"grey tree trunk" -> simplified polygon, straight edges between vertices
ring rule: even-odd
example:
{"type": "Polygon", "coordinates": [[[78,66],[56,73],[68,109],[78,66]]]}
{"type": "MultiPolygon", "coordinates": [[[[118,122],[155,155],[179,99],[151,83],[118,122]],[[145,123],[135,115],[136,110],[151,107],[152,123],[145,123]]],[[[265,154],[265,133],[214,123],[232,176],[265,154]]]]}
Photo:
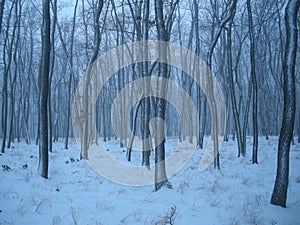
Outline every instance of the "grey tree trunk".
{"type": "Polygon", "coordinates": [[[15,141],[14,140],[13,133],[13,123],[15,115],[15,98],[16,80],[17,76],[19,67],[18,62],[17,55],[20,37],[20,24],[22,7],[21,3],[16,3],[15,10],[15,18],[16,18],[14,27],[15,26],[17,27],[17,31],[16,38],[14,46],[14,52],[13,57],[14,69],[13,76],[10,87],[10,95],[11,93],[10,100],[10,115],[9,128],[8,139],[7,148],[11,148],[11,142],[15,141]]]}
{"type": "MultiPolygon", "coordinates": [[[[54,46],[51,50],[50,74],[49,81],[48,107],[48,112],[49,120],[48,118],[49,134],[49,138],[48,142],[49,152],[52,152],[52,138],[53,134],[52,117],[52,109],[51,90],[51,86],[54,72],[55,58],[55,50],[54,46]]],[[[53,18],[51,38],[51,42],[54,43],[55,37],[56,26],[57,20],[57,0],[54,0],[53,5],[52,12],[53,10],[53,18]]]]}
{"type": "Polygon", "coordinates": [[[41,30],[42,36],[42,45],[41,66],[41,70],[40,77],[41,85],[40,106],[39,110],[40,118],[40,127],[39,134],[40,138],[39,147],[39,161],[38,170],[40,175],[44,178],[48,179],[48,119],[48,96],[49,80],[50,54],[51,50],[50,35],[50,0],[43,0],[43,17],[42,32],[41,30]]]}
{"type": "Polygon", "coordinates": [[[72,81],[74,76],[73,55],[74,35],[75,34],[76,18],[77,12],[78,0],[76,0],[74,10],[72,24],[71,37],[69,51],[67,49],[66,44],[63,40],[62,35],[60,30],[60,37],[62,44],[63,44],[65,53],[68,58],[70,71],[68,85],[68,89],[67,108],[67,123],[65,137],[65,144],[64,148],[67,149],[68,149],[69,134],[70,130],[71,105],[72,81]]]}
{"type": "MultiPolygon", "coordinates": [[[[168,181],[167,178],[165,164],[165,144],[163,140],[158,146],[155,146],[155,191],[158,191],[168,181]]],[[[167,37],[166,30],[164,22],[163,8],[163,4],[162,0],[155,0],[155,12],[157,20],[156,24],[158,32],[158,39],[161,41],[168,41],[167,37]]],[[[160,119],[165,119],[165,114],[166,104],[164,99],[159,98],[156,102],[156,110],[157,114],[156,116],[162,118],[160,119]]],[[[165,64],[159,64],[159,75],[162,77],[167,78],[168,72],[168,66],[165,64]]],[[[165,135],[164,129],[158,124],[156,124],[156,135],[160,137],[165,135]]],[[[163,85],[160,87],[158,87],[158,91],[162,92],[166,92],[167,86],[163,85]]],[[[162,49],[160,53],[160,57],[166,58],[166,49],[162,49]]]]}
{"type": "MultiPolygon", "coordinates": [[[[171,30],[172,24],[172,16],[175,9],[179,1],[177,1],[172,5],[173,7],[171,13],[165,18],[163,10],[164,6],[162,0],[155,0],[155,4],[156,26],[158,34],[158,41],[169,41],[169,35],[171,30]]],[[[155,191],[157,191],[166,184],[168,183],[165,164],[165,141],[163,141],[159,144],[155,142],[155,191]]],[[[165,118],[166,107],[166,103],[164,99],[160,98],[156,102],[156,116],[164,120],[165,118]]],[[[159,76],[163,78],[168,78],[169,74],[168,65],[164,63],[159,63],[159,76]]],[[[155,136],[155,140],[157,140],[157,137],[161,137],[165,135],[165,131],[163,125],[161,124],[161,120],[158,120],[155,127],[156,131],[155,136]]],[[[163,95],[161,96],[166,96],[167,88],[165,81],[160,83],[162,84],[157,87],[157,91],[163,95]]],[[[162,45],[158,46],[160,50],[160,57],[166,61],[167,57],[167,51],[166,46],[162,45]]]]}
{"type": "Polygon", "coordinates": [[[5,0],[0,0],[0,35],[2,31],[2,24],[3,18],[3,14],[5,2],[5,0]]]}
{"type": "Polygon", "coordinates": [[[299,119],[298,117],[298,143],[300,143],[300,111],[299,109],[298,115],[299,119]]]}
{"type": "MultiPolygon", "coordinates": [[[[142,165],[148,167],[146,168],[150,168],[150,152],[151,154],[150,148],[151,144],[149,140],[150,132],[149,126],[150,120],[150,98],[145,98],[143,102],[144,109],[143,112],[143,117],[144,119],[142,123],[143,123],[143,132],[142,136],[143,140],[148,140],[143,142],[144,146],[141,147],[143,147],[142,158],[142,165]]],[[[149,21],[150,6],[150,2],[151,1],[147,0],[144,3],[144,12],[143,10],[144,17],[144,21],[149,21]]],[[[143,23],[143,41],[148,41],[149,37],[149,23],[143,23]]],[[[151,74],[149,74],[149,65],[148,61],[144,61],[142,65],[142,69],[144,74],[144,76],[151,76],[151,74]]],[[[147,83],[148,79],[145,79],[144,86],[145,95],[148,96],[150,91],[149,88],[149,84],[147,83]]],[[[148,46],[145,45],[144,51],[148,51],[148,46]]]]}
{"type": "MultiPolygon", "coordinates": [[[[257,104],[258,100],[257,99],[258,91],[256,77],[256,72],[255,55],[255,51],[254,32],[252,14],[251,4],[250,0],[247,0],[248,21],[249,30],[250,46],[250,54],[251,72],[251,77],[253,88],[253,100],[252,98],[253,114],[252,118],[253,126],[253,144],[252,163],[254,164],[258,164],[258,133],[257,112],[257,104]]],[[[245,145],[245,141],[244,139],[244,143],[245,145]]]]}
{"type": "MultiPolygon", "coordinates": [[[[5,37],[4,42],[3,55],[4,73],[3,77],[2,98],[2,140],[1,153],[5,153],[5,147],[7,132],[8,102],[8,89],[7,91],[8,76],[11,65],[12,57],[12,53],[13,43],[16,31],[16,22],[13,28],[13,31],[11,39],[11,41],[9,44],[9,29],[6,29],[5,37]]],[[[10,26],[10,22],[12,14],[12,10],[13,10],[15,4],[13,2],[9,11],[7,22],[6,24],[7,28],[10,26]]]]}
{"type": "MultiPolygon", "coordinates": [[[[85,159],[88,159],[88,149],[90,140],[89,139],[91,135],[89,121],[90,123],[89,114],[89,94],[91,78],[90,74],[88,71],[87,76],[87,77],[85,81],[84,92],[84,112],[85,118],[84,122],[83,139],[83,147],[81,150],[81,157],[85,159]]],[[[95,31],[94,40],[94,51],[89,63],[89,66],[93,65],[92,64],[97,58],[100,46],[101,39],[100,30],[100,20],[99,22],[101,12],[103,8],[103,0],[100,0],[96,6],[95,4],[94,13],[94,33],[95,31]]]]}
{"type": "Polygon", "coordinates": [[[295,74],[295,67],[297,48],[298,33],[297,24],[297,17],[299,9],[300,4],[300,0],[289,0],[285,10],[285,21],[287,38],[286,43],[284,60],[282,65],[283,69],[284,89],[284,103],[282,124],[279,138],[277,162],[277,171],[275,183],[271,199],[271,204],[278,205],[282,207],[286,207],[287,192],[289,176],[289,158],[290,146],[293,134],[294,125],[295,119],[296,105],[295,74]]]}

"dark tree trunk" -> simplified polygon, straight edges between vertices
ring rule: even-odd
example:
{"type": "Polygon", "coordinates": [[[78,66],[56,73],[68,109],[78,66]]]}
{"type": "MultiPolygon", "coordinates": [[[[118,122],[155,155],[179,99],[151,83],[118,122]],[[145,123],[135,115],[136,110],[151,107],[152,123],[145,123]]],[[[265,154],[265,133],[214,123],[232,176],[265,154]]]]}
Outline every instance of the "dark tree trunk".
{"type": "MultiPolygon", "coordinates": [[[[16,29],[16,24],[15,22],[11,39],[11,43],[9,43],[9,29],[7,29],[6,30],[4,42],[3,55],[4,73],[3,77],[2,98],[2,136],[1,154],[5,152],[5,147],[7,132],[7,124],[8,104],[8,92],[7,88],[8,76],[11,64],[12,58],[12,50],[16,29]],[[6,53],[8,54],[6,59],[6,53]]],[[[6,23],[7,28],[10,26],[10,22],[12,14],[12,11],[14,7],[14,3],[12,3],[11,8],[10,8],[7,20],[7,25],[6,23]]]]}
{"type": "Polygon", "coordinates": [[[300,111],[299,109],[298,116],[299,116],[298,121],[298,143],[300,143],[300,111]]]}
{"type": "Polygon", "coordinates": [[[295,78],[295,67],[297,47],[298,32],[297,27],[297,16],[299,9],[300,4],[300,0],[289,0],[288,4],[285,10],[285,21],[287,37],[286,43],[285,54],[283,63],[284,89],[284,104],[282,124],[279,138],[278,151],[277,171],[275,183],[271,199],[271,204],[282,206],[282,207],[286,207],[287,192],[289,175],[289,156],[290,146],[293,134],[294,125],[295,119],[296,103],[295,78]]]}
{"type": "MultiPolygon", "coordinates": [[[[88,71],[87,76],[85,81],[84,90],[84,114],[85,118],[84,122],[83,139],[83,149],[81,149],[81,155],[84,159],[88,159],[88,149],[90,142],[90,138],[92,134],[90,132],[90,128],[89,107],[90,101],[89,96],[91,77],[90,71],[89,73],[88,71]]],[[[90,69],[92,64],[97,58],[100,46],[101,39],[100,30],[100,20],[99,22],[101,12],[103,8],[103,2],[102,0],[98,2],[98,5],[95,5],[94,18],[94,33],[95,31],[94,38],[94,51],[89,63],[90,69]]]]}
{"type": "Polygon", "coordinates": [[[228,68],[229,80],[230,94],[232,105],[233,116],[234,120],[235,132],[237,136],[238,148],[238,157],[242,154],[243,157],[246,154],[244,142],[243,140],[241,127],[240,120],[239,111],[237,106],[235,90],[232,65],[232,53],[231,49],[232,49],[231,25],[230,25],[227,32],[227,52],[228,68]]]}
{"type": "MultiPolygon", "coordinates": [[[[143,132],[142,136],[144,141],[143,144],[142,161],[142,165],[147,167],[149,170],[150,166],[150,153],[151,139],[149,139],[150,135],[149,125],[150,121],[150,98],[145,98],[143,102],[144,103],[143,118],[143,132]]],[[[146,0],[144,3],[144,21],[149,21],[150,5],[150,0],[146,0]]],[[[149,37],[149,23],[143,23],[143,41],[148,41],[149,37]]],[[[144,76],[151,76],[151,74],[149,74],[148,61],[144,61],[142,67],[142,71],[143,69],[144,76]]],[[[145,95],[149,97],[149,91],[150,93],[148,79],[145,79],[144,86],[145,95]]],[[[148,46],[145,45],[144,50],[145,52],[148,51],[148,46]]]]}
{"type": "Polygon", "coordinates": [[[43,0],[43,13],[42,36],[42,44],[41,67],[42,65],[40,77],[41,84],[40,107],[39,111],[40,117],[40,128],[39,157],[39,167],[38,165],[39,174],[44,178],[48,179],[48,98],[49,78],[50,56],[51,47],[50,38],[50,0],[43,0]]]}
{"type": "MultiPolygon", "coordinates": [[[[49,138],[48,142],[49,152],[52,152],[52,138],[53,134],[52,117],[52,108],[51,91],[51,87],[54,70],[55,60],[55,49],[53,46],[51,53],[50,73],[49,84],[48,104],[48,113],[49,119],[48,117],[49,134],[49,138]]],[[[52,30],[51,37],[51,42],[54,43],[56,27],[57,19],[57,0],[54,0],[53,5],[52,12],[53,10],[53,22],[51,32],[52,30]]]]}
{"type": "MultiPolygon", "coordinates": [[[[255,54],[254,37],[252,13],[250,0],[247,0],[248,21],[250,42],[250,54],[251,72],[251,77],[253,88],[253,97],[252,102],[253,110],[253,114],[252,118],[253,122],[253,146],[252,163],[257,165],[258,161],[258,155],[257,157],[258,151],[258,133],[257,112],[257,102],[258,102],[257,98],[258,92],[256,76],[255,54]]],[[[246,142],[246,140],[244,140],[244,145],[246,142]]]]}
{"type": "Polygon", "coordinates": [[[0,0],[0,35],[2,31],[2,26],[3,14],[5,2],[5,0],[0,0]]]}
{"type": "MultiPolygon", "coordinates": [[[[13,133],[13,123],[15,115],[15,97],[16,81],[18,70],[18,64],[17,55],[19,43],[20,35],[20,27],[21,13],[22,7],[21,3],[16,3],[15,10],[15,16],[16,18],[15,25],[17,28],[17,32],[16,36],[15,47],[13,57],[14,69],[14,73],[10,87],[11,101],[10,102],[10,117],[9,128],[8,139],[7,148],[10,148],[11,146],[11,142],[15,141],[14,140],[13,133]]],[[[12,42],[14,41],[13,39],[12,42]]]]}
{"type": "MultiPolygon", "coordinates": [[[[155,142],[155,191],[157,191],[167,183],[168,181],[166,173],[165,160],[165,142],[163,141],[159,144],[155,142]]],[[[158,41],[168,41],[168,34],[164,16],[163,7],[163,0],[155,0],[155,4],[156,26],[158,34],[158,41]]],[[[156,100],[156,116],[164,120],[165,118],[166,103],[164,99],[160,98],[156,100]]],[[[160,137],[160,138],[166,134],[160,120],[156,122],[155,133],[155,141],[160,137]]],[[[164,78],[168,78],[168,65],[163,63],[159,63],[159,76],[164,78]]],[[[163,59],[167,59],[167,49],[163,46],[159,46],[160,52],[159,56],[163,59]]],[[[161,82],[161,84],[157,88],[158,92],[163,93],[161,94],[166,94],[167,87],[165,82],[161,82]]]]}

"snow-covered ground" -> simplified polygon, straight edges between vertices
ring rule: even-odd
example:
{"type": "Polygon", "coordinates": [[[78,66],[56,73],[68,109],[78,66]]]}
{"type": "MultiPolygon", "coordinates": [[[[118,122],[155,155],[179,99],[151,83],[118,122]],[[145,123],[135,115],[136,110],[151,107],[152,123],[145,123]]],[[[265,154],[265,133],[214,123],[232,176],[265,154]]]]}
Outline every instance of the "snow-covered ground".
{"type": "MultiPolygon", "coordinates": [[[[211,167],[201,173],[198,168],[203,151],[197,149],[188,164],[178,173],[168,180],[173,184],[173,189],[164,188],[157,192],[153,192],[153,186],[133,187],[117,184],[107,180],[92,170],[84,160],[78,161],[79,153],[77,145],[72,140],[69,151],[63,148],[63,141],[54,144],[54,151],[50,155],[49,180],[43,179],[37,175],[37,146],[20,143],[13,144],[14,148],[10,149],[4,154],[0,156],[0,165],[8,165],[12,170],[0,169],[0,224],[92,224],[131,224],[168,224],[171,216],[172,224],[207,224],[211,225],[266,224],[300,224],[300,147],[299,143],[291,147],[290,168],[290,180],[288,194],[287,209],[269,204],[275,178],[278,137],[271,137],[268,141],[263,138],[259,138],[259,165],[251,165],[251,138],[248,138],[248,148],[247,156],[243,158],[237,158],[237,147],[236,142],[231,141],[224,143],[221,153],[221,171],[215,170],[211,167]],[[71,162],[70,157],[76,160],[71,162]]],[[[119,149],[117,141],[112,141],[106,144],[106,148],[118,159],[125,160],[125,149],[119,149]]],[[[167,147],[170,151],[176,144],[175,140],[167,141],[167,147]]],[[[141,156],[134,152],[133,163],[138,164],[141,156]]]]}

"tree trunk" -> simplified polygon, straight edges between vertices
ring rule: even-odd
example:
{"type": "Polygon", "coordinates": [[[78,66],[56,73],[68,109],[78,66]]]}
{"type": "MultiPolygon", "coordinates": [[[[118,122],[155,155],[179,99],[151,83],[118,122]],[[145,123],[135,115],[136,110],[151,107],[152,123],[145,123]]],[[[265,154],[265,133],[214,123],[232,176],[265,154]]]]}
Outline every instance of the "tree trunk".
{"type": "Polygon", "coordinates": [[[300,109],[298,112],[298,143],[300,143],[300,109]]]}
{"type": "MultiPolygon", "coordinates": [[[[165,164],[165,144],[163,140],[160,144],[155,143],[155,191],[157,191],[167,183],[167,178],[165,164]]],[[[158,33],[158,41],[168,41],[166,29],[164,20],[163,7],[163,0],[155,0],[155,13],[157,21],[156,25],[158,33]]],[[[164,99],[160,98],[156,102],[156,116],[164,120],[165,119],[165,115],[166,103],[164,99]]],[[[165,135],[164,128],[163,130],[162,124],[160,124],[161,120],[158,120],[155,127],[155,140],[165,135]]],[[[162,78],[167,78],[168,74],[168,65],[160,63],[159,66],[159,76],[164,77],[162,78]]],[[[162,49],[164,46],[159,46],[160,51],[160,55],[164,60],[167,56],[166,53],[166,49],[162,49]]],[[[161,86],[157,88],[158,92],[165,93],[167,88],[163,81],[161,86]]]]}
{"type": "Polygon", "coordinates": [[[5,2],[5,0],[0,0],[0,35],[2,31],[2,26],[3,14],[5,2]]]}
{"type": "Polygon", "coordinates": [[[8,76],[11,64],[12,58],[12,50],[16,29],[16,23],[14,24],[13,31],[11,39],[11,43],[9,43],[9,31],[10,21],[12,13],[15,3],[12,3],[11,7],[9,11],[7,22],[6,26],[7,26],[4,42],[3,55],[4,73],[3,77],[2,98],[2,135],[3,133],[2,140],[1,153],[5,153],[5,147],[7,132],[7,124],[8,104],[8,92],[7,88],[8,76]],[[8,51],[7,54],[8,54],[6,57],[6,51],[8,51]]]}
{"type": "Polygon", "coordinates": [[[21,12],[22,8],[20,3],[16,3],[15,10],[15,18],[16,18],[14,26],[18,28],[17,29],[16,40],[12,40],[12,44],[15,41],[13,58],[14,68],[13,76],[10,87],[11,101],[10,102],[10,117],[9,128],[8,139],[7,148],[10,148],[12,140],[13,141],[14,138],[13,135],[13,125],[15,110],[15,98],[16,80],[18,71],[17,54],[19,42],[20,34],[20,28],[21,12]]]}
{"type": "Polygon", "coordinates": [[[295,76],[295,67],[297,48],[298,31],[297,28],[297,17],[299,9],[300,4],[300,0],[289,0],[285,10],[285,21],[287,38],[286,43],[284,60],[282,65],[283,69],[284,83],[284,104],[282,124],[279,138],[277,162],[277,171],[275,183],[271,199],[271,204],[278,205],[284,207],[286,207],[287,192],[289,176],[289,158],[290,146],[293,134],[296,106],[295,76]]]}
{"type": "MultiPolygon", "coordinates": [[[[52,77],[53,79],[55,60],[55,47],[53,47],[51,53],[50,72],[49,85],[48,104],[48,112],[49,120],[48,118],[49,134],[49,138],[48,142],[49,152],[52,152],[52,138],[53,134],[52,117],[52,108],[51,91],[52,77]]],[[[57,19],[57,0],[54,0],[53,5],[52,12],[53,10],[53,20],[52,27],[51,32],[52,30],[51,37],[51,42],[54,43],[56,27],[57,19]]]]}
{"type": "Polygon", "coordinates": [[[40,175],[44,178],[48,179],[48,119],[48,98],[49,78],[50,56],[51,47],[50,38],[50,0],[43,0],[43,12],[42,37],[42,52],[41,59],[42,65],[40,77],[41,85],[40,107],[39,111],[40,117],[40,128],[39,157],[39,163],[38,170],[40,175]]]}
{"type": "Polygon", "coordinates": [[[227,32],[227,46],[228,74],[229,78],[230,94],[232,104],[232,108],[234,120],[235,130],[237,136],[238,148],[238,158],[242,153],[242,156],[245,156],[245,151],[243,141],[241,128],[240,121],[239,111],[237,107],[236,97],[235,90],[233,75],[232,66],[232,53],[231,49],[232,47],[231,42],[232,44],[231,35],[231,25],[230,25],[227,32]]]}
{"type": "MultiPolygon", "coordinates": [[[[88,72],[87,75],[85,82],[84,89],[84,114],[85,118],[84,123],[83,138],[83,142],[81,151],[81,155],[84,159],[88,159],[88,154],[89,140],[91,135],[89,125],[90,121],[89,114],[89,101],[90,103],[89,92],[90,88],[91,76],[90,72],[88,72]]],[[[103,8],[103,0],[102,0],[100,1],[99,1],[97,6],[94,10],[94,33],[95,31],[94,38],[94,51],[89,63],[90,68],[92,64],[97,58],[100,46],[101,39],[100,34],[100,26],[99,22],[101,12],[103,8]]]]}
{"type": "MultiPolygon", "coordinates": [[[[249,27],[250,46],[250,50],[251,76],[253,88],[253,100],[252,98],[253,114],[252,118],[253,122],[253,146],[252,163],[254,164],[258,164],[257,154],[258,150],[258,133],[257,112],[257,104],[258,100],[257,99],[258,91],[256,77],[256,71],[255,56],[254,35],[254,30],[253,26],[252,13],[250,0],[247,0],[248,21],[249,27]]],[[[244,139],[244,143],[245,145],[245,141],[244,139]]]]}
{"type": "MultiPolygon", "coordinates": [[[[142,136],[144,141],[143,142],[142,162],[142,166],[146,166],[149,170],[150,166],[150,155],[151,151],[150,148],[151,144],[149,140],[150,140],[150,132],[149,128],[150,118],[150,98],[146,97],[143,102],[144,104],[143,116],[144,120],[142,121],[143,125],[143,132],[142,136]]],[[[144,13],[143,11],[144,17],[144,21],[149,21],[150,7],[150,0],[146,0],[144,3],[144,13]]],[[[148,41],[149,37],[149,23],[143,23],[143,41],[148,41]]],[[[144,74],[144,76],[151,76],[151,74],[149,74],[149,65],[148,61],[144,61],[142,65],[142,69],[144,74]]],[[[148,79],[144,79],[144,86],[145,96],[149,96],[149,91],[150,93],[148,79]]],[[[144,51],[148,53],[148,47],[146,44],[144,47],[144,51]]]]}

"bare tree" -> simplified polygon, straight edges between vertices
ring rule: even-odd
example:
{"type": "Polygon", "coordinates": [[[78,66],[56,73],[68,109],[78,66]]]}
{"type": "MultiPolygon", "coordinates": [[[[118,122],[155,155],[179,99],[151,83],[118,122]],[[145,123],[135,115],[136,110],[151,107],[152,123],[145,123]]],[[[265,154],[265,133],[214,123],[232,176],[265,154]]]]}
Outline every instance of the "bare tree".
{"type": "Polygon", "coordinates": [[[253,125],[253,146],[252,163],[258,163],[257,155],[258,149],[258,134],[257,113],[257,105],[258,99],[257,101],[258,90],[256,78],[255,54],[255,53],[254,32],[252,14],[251,4],[250,0],[247,0],[248,20],[250,44],[250,51],[251,75],[253,95],[252,103],[253,109],[253,115],[252,119],[253,125]]]}
{"type": "MultiPolygon", "coordinates": [[[[83,140],[81,152],[81,158],[88,159],[88,155],[89,137],[90,128],[89,119],[89,96],[91,77],[91,75],[88,71],[87,76],[87,77],[85,81],[84,94],[84,113],[85,117],[83,135],[83,140]]],[[[101,0],[94,7],[94,37],[94,51],[92,57],[90,58],[89,65],[91,66],[92,64],[97,58],[99,51],[101,39],[100,24],[100,17],[104,2],[101,0]]]]}
{"type": "MultiPolygon", "coordinates": [[[[55,48],[54,44],[53,45],[52,49],[51,47],[50,72],[49,81],[48,106],[48,114],[49,138],[48,142],[49,148],[49,152],[52,152],[52,138],[53,134],[52,117],[52,108],[51,89],[54,71],[55,61],[55,48]]],[[[52,43],[54,43],[55,43],[55,35],[57,20],[57,0],[52,1],[50,3],[52,4],[53,20],[51,30],[51,35],[50,39],[52,43]]]]}
{"type": "Polygon", "coordinates": [[[43,15],[42,32],[41,30],[42,38],[42,48],[40,78],[41,83],[40,106],[39,110],[40,118],[40,125],[39,134],[40,138],[39,147],[39,163],[38,170],[40,175],[44,178],[48,179],[48,90],[49,86],[50,54],[51,49],[50,36],[50,0],[43,0],[43,15]]]}
{"type": "Polygon", "coordinates": [[[5,0],[0,0],[0,35],[2,31],[2,26],[3,14],[5,2],[5,0]]]}
{"type": "Polygon", "coordinates": [[[16,20],[15,21],[15,25],[17,29],[16,37],[14,41],[14,47],[13,60],[14,68],[13,75],[10,80],[11,80],[10,89],[10,117],[9,126],[8,137],[7,148],[11,148],[11,142],[14,141],[13,132],[13,128],[14,128],[13,124],[15,115],[15,99],[16,83],[18,71],[20,65],[18,65],[18,50],[20,39],[20,26],[21,16],[22,6],[21,2],[16,2],[15,11],[15,16],[16,20]]]}
{"type": "Polygon", "coordinates": [[[78,4],[78,0],[76,0],[73,15],[72,23],[71,36],[69,41],[70,45],[68,50],[66,40],[64,40],[61,27],[58,23],[57,27],[58,27],[60,41],[62,45],[63,49],[68,61],[69,75],[68,85],[67,91],[68,89],[67,106],[67,119],[65,135],[65,144],[64,149],[68,149],[69,136],[70,128],[71,107],[72,82],[75,75],[74,74],[74,65],[73,61],[74,55],[73,53],[74,49],[74,40],[76,21],[77,10],[78,4]]]}
{"type": "Polygon", "coordinates": [[[278,205],[284,207],[286,207],[287,192],[289,175],[289,158],[290,146],[293,135],[294,124],[295,118],[296,108],[295,71],[295,67],[297,48],[298,33],[297,26],[297,17],[300,5],[300,0],[289,0],[289,1],[285,9],[285,20],[286,32],[287,36],[286,43],[284,60],[282,65],[283,69],[284,88],[284,103],[282,124],[279,138],[277,162],[277,171],[275,183],[271,199],[271,204],[278,205]]]}
{"type": "MultiPolygon", "coordinates": [[[[162,0],[155,0],[155,6],[156,24],[158,35],[158,41],[169,41],[169,38],[172,25],[172,17],[177,5],[179,1],[178,0],[172,4],[172,8],[170,13],[165,17],[163,7],[164,9],[164,5],[162,0]]],[[[165,163],[165,142],[163,141],[157,145],[156,144],[155,151],[155,191],[157,191],[163,186],[168,183],[166,172],[165,163]]],[[[156,102],[156,116],[160,117],[161,119],[165,119],[166,103],[164,99],[160,98],[156,102]]],[[[164,78],[168,78],[169,74],[169,69],[167,64],[163,63],[159,63],[159,76],[164,78]]],[[[164,127],[161,123],[161,120],[158,120],[156,127],[155,140],[157,140],[157,137],[161,137],[165,135],[164,127]]],[[[161,46],[158,46],[160,50],[160,57],[165,61],[167,57],[167,51],[166,47],[162,44],[161,46]]],[[[166,96],[167,87],[165,82],[161,82],[161,84],[157,89],[158,92],[163,94],[163,96],[166,96]]]]}
{"type": "MultiPolygon", "coordinates": [[[[230,4],[226,4],[226,8],[225,10],[228,14],[224,13],[222,21],[220,21],[220,25],[216,32],[215,31],[215,27],[214,20],[212,25],[211,40],[210,46],[207,55],[207,63],[209,68],[212,69],[212,61],[213,53],[222,32],[226,25],[229,24],[228,33],[229,40],[228,41],[228,50],[232,51],[231,50],[231,28],[236,11],[237,0],[233,1],[232,0],[230,4]]],[[[215,107],[216,103],[216,98],[215,100],[214,94],[208,94],[207,98],[210,100],[211,104],[211,116],[213,121],[216,121],[213,126],[212,129],[212,134],[214,142],[214,151],[215,155],[214,162],[214,167],[220,169],[220,165],[218,149],[219,149],[218,132],[218,126],[221,124],[218,124],[217,112],[217,108],[215,107]]],[[[207,82],[208,87],[210,88],[210,92],[208,93],[212,93],[214,92],[213,87],[213,82],[211,77],[209,77],[206,82],[207,82]]],[[[229,71],[232,75],[232,66],[229,65],[228,67],[229,71]]],[[[233,100],[235,100],[235,96],[234,93],[230,93],[232,98],[234,96],[233,100]]],[[[229,56],[229,63],[232,63],[231,58],[231,56],[229,56]]],[[[217,6],[215,1],[213,5],[216,9],[217,6]]],[[[228,53],[231,54],[231,52],[228,53]]]]}
{"type": "Polygon", "coordinates": [[[6,29],[4,41],[3,56],[4,73],[3,77],[2,98],[2,130],[3,134],[2,141],[1,152],[4,153],[7,134],[7,130],[8,98],[8,75],[11,67],[12,59],[13,44],[14,42],[17,26],[17,20],[15,20],[15,21],[12,32],[11,39],[10,37],[9,39],[10,23],[12,12],[16,4],[17,3],[12,3],[9,12],[6,25],[6,29]]]}

